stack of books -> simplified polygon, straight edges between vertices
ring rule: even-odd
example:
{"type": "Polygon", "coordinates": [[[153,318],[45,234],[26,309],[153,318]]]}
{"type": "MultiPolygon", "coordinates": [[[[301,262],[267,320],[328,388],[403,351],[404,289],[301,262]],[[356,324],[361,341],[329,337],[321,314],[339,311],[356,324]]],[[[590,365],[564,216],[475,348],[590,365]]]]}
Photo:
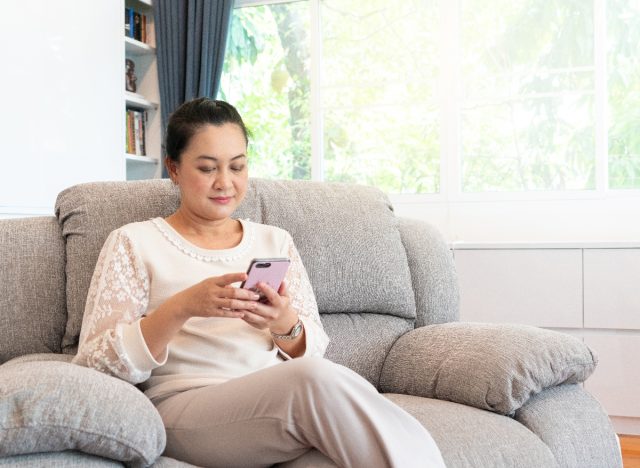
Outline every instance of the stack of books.
{"type": "Polygon", "coordinates": [[[147,16],[130,8],[125,8],[125,36],[129,37],[145,43],[147,42],[147,16]]]}
{"type": "Polygon", "coordinates": [[[141,156],[146,156],[145,139],[146,122],[147,118],[147,112],[131,109],[126,109],[126,153],[141,156]]]}

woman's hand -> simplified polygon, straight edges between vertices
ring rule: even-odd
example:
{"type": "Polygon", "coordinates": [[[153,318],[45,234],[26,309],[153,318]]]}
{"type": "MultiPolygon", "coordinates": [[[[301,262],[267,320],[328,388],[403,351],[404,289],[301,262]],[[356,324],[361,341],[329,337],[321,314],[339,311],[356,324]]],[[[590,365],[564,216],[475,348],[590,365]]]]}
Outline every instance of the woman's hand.
{"type": "Polygon", "coordinates": [[[297,313],[292,309],[290,298],[288,294],[285,281],[283,282],[277,292],[266,283],[260,282],[256,286],[263,294],[266,300],[266,303],[257,302],[254,309],[244,310],[243,320],[253,327],[260,329],[267,329],[276,334],[288,334],[296,323],[298,319],[297,313]]]}
{"type": "Polygon", "coordinates": [[[232,273],[216,277],[207,278],[199,283],[178,293],[179,309],[186,318],[195,316],[204,317],[219,317],[242,318],[247,314],[257,309],[259,295],[246,289],[232,287],[231,283],[240,282],[246,280],[248,274],[244,273],[232,273]]]}

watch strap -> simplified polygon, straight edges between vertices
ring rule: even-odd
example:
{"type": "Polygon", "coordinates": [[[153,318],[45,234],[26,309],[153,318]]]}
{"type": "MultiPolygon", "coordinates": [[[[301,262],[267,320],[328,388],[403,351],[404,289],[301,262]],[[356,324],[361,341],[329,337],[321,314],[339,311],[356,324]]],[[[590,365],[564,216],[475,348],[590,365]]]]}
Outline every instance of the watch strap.
{"type": "Polygon", "coordinates": [[[291,330],[288,334],[277,334],[271,331],[271,334],[274,339],[285,340],[292,340],[298,337],[301,333],[303,328],[303,323],[299,317],[298,320],[291,330]]]}

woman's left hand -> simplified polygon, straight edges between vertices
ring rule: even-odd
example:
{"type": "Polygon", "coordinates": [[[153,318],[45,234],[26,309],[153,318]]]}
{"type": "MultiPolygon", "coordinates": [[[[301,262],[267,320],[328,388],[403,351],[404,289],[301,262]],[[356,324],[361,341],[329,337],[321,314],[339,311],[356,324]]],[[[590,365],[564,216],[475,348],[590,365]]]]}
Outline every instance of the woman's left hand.
{"type": "Polygon", "coordinates": [[[252,310],[244,310],[242,319],[250,325],[259,329],[267,329],[276,334],[288,334],[296,323],[298,319],[298,316],[291,306],[291,302],[287,290],[285,281],[283,282],[277,292],[266,283],[261,282],[256,285],[262,293],[267,301],[263,302],[257,302],[256,308],[252,310]]]}

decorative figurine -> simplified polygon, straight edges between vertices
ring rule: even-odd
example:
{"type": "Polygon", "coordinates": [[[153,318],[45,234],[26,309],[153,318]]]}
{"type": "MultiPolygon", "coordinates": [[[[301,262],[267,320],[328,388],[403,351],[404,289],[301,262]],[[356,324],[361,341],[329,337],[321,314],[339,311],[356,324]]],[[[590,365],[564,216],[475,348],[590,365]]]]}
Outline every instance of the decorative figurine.
{"type": "Polygon", "coordinates": [[[132,92],[136,93],[136,84],[137,78],[135,75],[135,63],[130,59],[125,59],[126,71],[126,75],[125,84],[126,90],[132,92]]]}

